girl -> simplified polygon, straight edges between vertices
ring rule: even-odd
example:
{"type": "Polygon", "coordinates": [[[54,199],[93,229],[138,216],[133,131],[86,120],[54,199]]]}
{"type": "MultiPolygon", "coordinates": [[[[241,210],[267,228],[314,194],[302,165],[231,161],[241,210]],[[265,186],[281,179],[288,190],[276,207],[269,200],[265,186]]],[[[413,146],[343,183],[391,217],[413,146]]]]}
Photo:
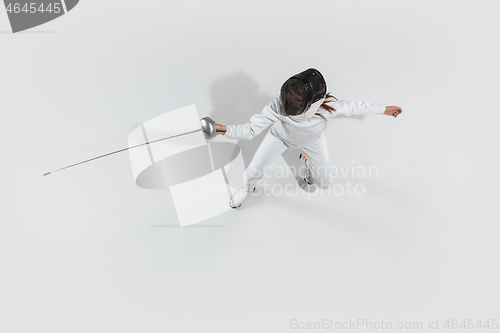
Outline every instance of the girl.
{"type": "Polygon", "coordinates": [[[402,113],[402,108],[395,106],[385,106],[361,102],[351,102],[337,99],[326,91],[326,82],[318,70],[311,68],[288,79],[281,87],[280,95],[265,106],[261,113],[253,115],[246,124],[238,125],[225,125],[216,123],[217,135],[223,135],[231,139],[250,140],[260,133],[272,123],[273,125],[258,148],[250,164],[244,174],[244,186],[233,194],[229,202],[231,208],[238,208],[248,195],[255,190],[255,186],[275,160],[289,147],[300,148],[302,152],[299,157],[304,168],[304,179],[309,185],[316,184],[321,188],[326,189],[330,183],[328,155],[324,134],[328,120],[338,115],[360,115],[383,114],[396,117],[402,113]]]}

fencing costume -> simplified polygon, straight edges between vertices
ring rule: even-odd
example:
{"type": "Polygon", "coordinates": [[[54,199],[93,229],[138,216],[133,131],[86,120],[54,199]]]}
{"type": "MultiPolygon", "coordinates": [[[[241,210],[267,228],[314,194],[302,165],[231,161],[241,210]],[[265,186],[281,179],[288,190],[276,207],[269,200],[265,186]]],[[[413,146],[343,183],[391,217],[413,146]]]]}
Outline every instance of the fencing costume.
{"type": "Polygon", "coordinates": [[[249,140],[255,137],[271,124],[272,126],[257,150],[252,160],[244,174],[244,188],[236,192],[230,200],[231,207],[237,208],[277,158],[289,147],[301,149],[310,173],[310,178],[321,188],[327,188],[331,181],[328,153],[324,133],[326,129],[328,120],[338,115],[345,116],[383,114],[385,110],[385,106],[362,102],[353,102],[342,100],[333,100],[327,103],[336,110],[331,112],[320,106],[326,98],[326,84],[322,84],[323,78],[320,73],[312,68],[287,80],[281,89],[280,96],[274,99],[264,107],[261,113],[253,115],[247,123],[239,125],[226,125],[225,136],[232,139],[249,140]],[[300,92],[294,85],[302,88],[300,92]]]}
{"type": "Polygon", "coordinates": [[[250,164],[244,174],[244,182],[246,190],[254,186],[263,176],[265,172],[280,155],[289,147],[300,148],[307,159],[315,183],[322,188],[327,188],[331,181],[329,173],[330,168],[327,148],[324,135],[327,125],[327,120],[339,115],[349,116],[354,115],[365,115],[384,114],[385,106],[362,102],[353,102],[340,100],[329,103],[336,110],[331,113],[321,107],[318,111],[325,119],[318,115],[314,115],[308,121],[298,122],[281,113],[279,105],[279,98],[275,98],[263,108],[262,112],[251,117],[248,123],[237,125],[226,125],[226,133],[223,135],[231,139],[250,140],[260,133],[272,123],[272,126],[257,150],[250,164]]]}

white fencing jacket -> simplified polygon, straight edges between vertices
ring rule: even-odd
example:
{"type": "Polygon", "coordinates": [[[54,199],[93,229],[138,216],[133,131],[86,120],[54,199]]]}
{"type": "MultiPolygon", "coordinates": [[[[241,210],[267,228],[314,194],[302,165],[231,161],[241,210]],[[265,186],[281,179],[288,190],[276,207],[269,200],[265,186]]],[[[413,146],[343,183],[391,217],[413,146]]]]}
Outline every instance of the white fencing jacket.
{"type": "MultiPolygon", "coordinates": [[[[316,115],[306,121],[298,122],[293,120],[287,116],[282,114],[279,105],[279,97],[274,99],[264,107],[261,113],[253,115],[247,123],[239,125],[226,125],[226,132],[224,136],[232,139],[249,140],[259,134],[270,125],[273,124],[270,131],[272,135],[278,138],[290,147],[303,147],[322,139],[327,126],[327,121],[320,116],[316,115]]],[[[327,119],[327,120],[339,115],[349,116],[354,115],[364,115],[383,114],[385,110],[385,106],[362,102],[353,102],[342,100],[339,100],[328,103],[337,110],[331,113],[325,109],[321,108],[317,112],[327,119]]]]}

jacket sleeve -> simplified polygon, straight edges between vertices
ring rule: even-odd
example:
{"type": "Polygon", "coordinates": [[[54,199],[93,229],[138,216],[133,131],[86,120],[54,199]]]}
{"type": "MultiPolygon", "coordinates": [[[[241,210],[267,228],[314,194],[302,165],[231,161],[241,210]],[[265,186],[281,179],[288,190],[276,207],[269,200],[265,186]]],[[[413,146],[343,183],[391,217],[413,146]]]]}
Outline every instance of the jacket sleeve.
{"type": "Polygon", "coordinates": [[[228,138],[242,140],[249,140],[253,139],[256,135],[260,134],[264,129],[273,123],[279,120],[278,116],[277,107],[279,107],[278,97],[265,106],[260,114],[253,115],[247,123],[239,125],[226,125],[226,133],[223,135],[228,138]]]}
{"type": "Polygon", "coordinates": [[[385,106],[364,102],[347,101],[343,100],[338,100],[330,104],[334,107],[336,111],[332,112],[325,112],[322,114],[328,117],[326,118],[331,118],[340,115],[346,116],[361,115],[368,115],[383,114],[385,111],[385,106]]]}

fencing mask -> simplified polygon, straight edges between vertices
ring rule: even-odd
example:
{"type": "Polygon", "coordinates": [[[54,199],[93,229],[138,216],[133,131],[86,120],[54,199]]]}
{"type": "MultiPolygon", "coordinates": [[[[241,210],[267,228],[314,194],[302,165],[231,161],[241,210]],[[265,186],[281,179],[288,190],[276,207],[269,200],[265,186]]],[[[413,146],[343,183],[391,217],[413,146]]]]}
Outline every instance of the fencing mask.
{"type": "Polygon", "coordinates": [[[311,68],[291,77],[282,85],[280,93],[280,107],[283,114],[288,116],[295,121],[305,121],[311,118],[317,111],[325,99],[326,93],[326,83],[320,72],[315,69],[311,68]]]}

